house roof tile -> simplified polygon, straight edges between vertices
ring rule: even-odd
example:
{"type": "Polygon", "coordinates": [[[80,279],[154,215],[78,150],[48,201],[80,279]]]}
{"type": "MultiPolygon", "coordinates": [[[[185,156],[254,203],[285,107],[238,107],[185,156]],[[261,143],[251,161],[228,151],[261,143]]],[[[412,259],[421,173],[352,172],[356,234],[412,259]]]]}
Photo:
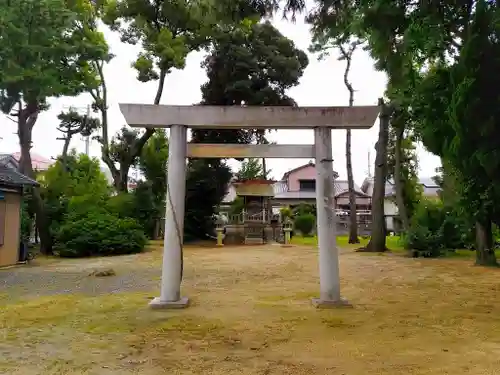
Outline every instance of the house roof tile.
{"type": "Polygon", "coordinates": [[[0,185],[5,185],[17,187],[28,186],[39,186],[38,182],[22,174],[16,170],[9,167],[5,165],[0,165],[0,185]]]}

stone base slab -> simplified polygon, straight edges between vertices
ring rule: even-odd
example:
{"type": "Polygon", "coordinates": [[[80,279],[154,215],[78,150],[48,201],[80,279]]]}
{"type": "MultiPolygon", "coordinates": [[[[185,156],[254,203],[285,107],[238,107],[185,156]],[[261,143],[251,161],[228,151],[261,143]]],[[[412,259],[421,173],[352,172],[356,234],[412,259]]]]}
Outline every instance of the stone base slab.
{"type": "Polygon", "coordinates": [[[331,300],[326,300],[319,298],[313,298],[312,301],[313,306],[319,309],[325,309],[346,308],[351,308],[353,307],[348,301],[344,299],[336,300],[337,301],[331,300]]]}
{"type": "Polygon", "coordinates": [[[155,309],[183,309],[188,307],[190,302],[189,298],[187,297],[183,297],[181,298],[177,301],[161,301],[159,297],[155,297],[149,304],[150,308],[155,309]]]}

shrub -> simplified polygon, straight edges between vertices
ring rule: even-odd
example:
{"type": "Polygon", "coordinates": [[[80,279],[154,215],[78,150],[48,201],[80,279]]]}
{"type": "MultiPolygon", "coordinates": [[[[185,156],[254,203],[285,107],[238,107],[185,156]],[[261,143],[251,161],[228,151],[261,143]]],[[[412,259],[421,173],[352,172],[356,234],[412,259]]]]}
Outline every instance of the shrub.
{"type": "Polygon", "coordinates": [[[122,218],[130,217],[134,217],[136,203],[135,205],[135,199],[133,195],[129,193],[118,193],[118,194],[109,198],[106,204],[107,210],[112,214],[122,218]]]}
{"type": "Polygon", "coordinates": [[[310,213],[305,213],[307,214],[300,215],[295,218],[294,225],[296,230],[300,231],[303,236],[309,236],[311,235],[314,228],[315,222],[315,217],[314,215],[310,213]]]}
{"type": "Polygon", "coordinates": [[[306,214],[310,214],[316,217],[316,206],[314,205],[309,204],[305,203],[300,203],[300,204],[293,208],[293,216],[296,217],[301,216],[306,214]]]}
{"type": "Polygon", "coordinates": [[[100,211],[89,211],[88,214],[76,217],[74,220],[67,220],[59,229],[56,235],[56,243],[59,251],[59,255],[63,257],[82,257],[98,255],[104,256],[137,253],[142,251],[147,241],[142,229],[136,220],[128,218],[123,219],[109,213],[100,211]]]}
{"type": "Polygon", "coordinates": [[[20,233],[21,241],[26,242],[30,240],[31,230],[33,225],[33,221],[31,216],[30,215],[28,209],[27,204],[24,200],[21,205],[21,228],[20,233]]]}
{"type": "Polygon", "coordinates": [[[413,251],[414,256],[434,257],[439,256],[444,248],[443,229],[443,225],[445,221],[445,212],[441,201],[436,201],[423,199],[417,207],[412,218],[410,229],[406,234],[404,238],[406,248],[413,251]]]}
{"type": "Polygon", "coordinates": [[[467,248],[473,248],[475,235],[474,237],[473,225],[462,215],[456,210],[451,207],[444,206],[441,201],[423,199],[417,207],[412,218],[410,229],[404,237],[405,247],[413,251],[413,256],[435,257],[441,255],[443,251],[467,248]]]}
{"type": "Polygon", "coordinates": [[[290,207],[289,206],[285,206],[285,207],[280,208],[280,217],[283,223],[285,220],[285,219],[289,218],[291,219],[293,215],[293,213],[290,207]]]}
{"type": "Polygon", "coordinates": [[[120,218],[135,218],[142,228],[145,234],[149,237],[153,237],[154,235],[156,221],[160,219],[165,210],[165,206],[163,202],[159,203],[155,202],[155,197],[153,196],[150,184],[146,182],[139,182],[135,190],[129,193],[120,193],[109,198],[106,204],[106,208],[110,213],[119,217],[120,218]]]}

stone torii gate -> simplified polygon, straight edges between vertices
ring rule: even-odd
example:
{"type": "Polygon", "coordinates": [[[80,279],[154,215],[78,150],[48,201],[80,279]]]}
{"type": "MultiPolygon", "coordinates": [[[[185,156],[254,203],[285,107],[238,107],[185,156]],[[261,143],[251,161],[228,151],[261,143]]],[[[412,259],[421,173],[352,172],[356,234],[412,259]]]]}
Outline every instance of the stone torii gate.
{"type": "Polygon", "coordinates": [[[170,128],[168,170],[167,177],[168,187],[165,222],[165,235],[160,296],[154,299],[150,304],[152,308],[181,308],[189,306],[189,299],[180,295],[184,217],[185,213],[186,172],[186,157],[207,158],[247,158],[251,157],[266,158],[315,158],[317,174],[316,181],[317,224],[319,255],[320,296],[312,301],[316,307],[332,307],[346,305],[347,301],[341,298],[339,271],[338,250],[336,244],[332,155],[332,129],[367,129],[373,126],[381,110],[379,106],[333,107],[274,107],[252,106],[247,107],[233,106],[184,106],[129,104],[120,104],[120,109],[128,124],[133,127],[170,128]],[[187,128],[208,129],[314,129],[314,145],[267,145],[201,144],[187,143],[187,128]]]}

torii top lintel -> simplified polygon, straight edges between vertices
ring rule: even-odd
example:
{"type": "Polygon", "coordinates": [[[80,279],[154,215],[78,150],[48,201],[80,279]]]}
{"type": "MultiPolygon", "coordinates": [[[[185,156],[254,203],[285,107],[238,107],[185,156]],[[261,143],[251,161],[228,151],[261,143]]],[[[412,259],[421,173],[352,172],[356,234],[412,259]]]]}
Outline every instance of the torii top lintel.
{"type": "Polygon", "coordinates": [[[319,127],[324,127],[340,129],[367,129],[373,126],[380,112],[380,106],[326,107],[252,106],[221,106],[189,105],[185,106],[177,105],[125,104],[120,104],[120,109],[127,123],[133,127],[167,128],[173,125],[185,125],[191,128],[222,129],[266,128],[273,129],[305,129],[319,127]]]}

